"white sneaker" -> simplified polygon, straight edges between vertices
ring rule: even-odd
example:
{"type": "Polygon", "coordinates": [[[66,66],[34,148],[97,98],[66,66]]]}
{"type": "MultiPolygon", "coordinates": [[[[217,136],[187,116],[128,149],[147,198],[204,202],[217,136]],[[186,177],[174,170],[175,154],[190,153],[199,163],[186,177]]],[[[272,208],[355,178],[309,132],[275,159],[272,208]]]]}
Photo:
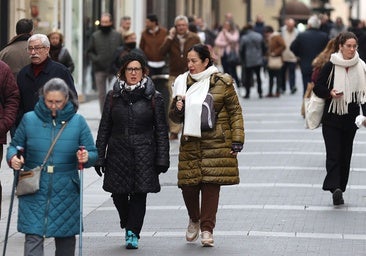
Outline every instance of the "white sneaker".
{"type": "Polygon", "coordinates": [[[200,226],[199,222],[193,222],[190,218],[189,223],[189,224],[187,228],[186,235],[186,239],[188,242],[192,242],[196,241],[199,235],[200,227],[200,226]]]}
{"type": "Polygon", "coordinates": [[[201,242],[203,247],[214,247],[214,242],[212,233],[208,231],[203,231],[201,234],[201,242]]]}

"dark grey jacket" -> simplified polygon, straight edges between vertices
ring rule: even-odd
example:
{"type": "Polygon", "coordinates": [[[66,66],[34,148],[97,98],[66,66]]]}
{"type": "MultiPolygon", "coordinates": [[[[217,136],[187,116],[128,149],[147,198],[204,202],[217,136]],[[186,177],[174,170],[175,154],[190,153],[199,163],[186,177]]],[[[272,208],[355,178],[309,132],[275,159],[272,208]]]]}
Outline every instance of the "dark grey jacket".
{"type": "Polygon", "coordinates": [[[88,55],[91,60],[93,65],[94,71],[103,71],[111,73],[111,65],[114,59],[114,54],[116,49],[123,44],[122,35],[113,29],[108,33],[104,33],[99,30],[93,33],[90,39],[90,42],[87,51],[88,55]]]}

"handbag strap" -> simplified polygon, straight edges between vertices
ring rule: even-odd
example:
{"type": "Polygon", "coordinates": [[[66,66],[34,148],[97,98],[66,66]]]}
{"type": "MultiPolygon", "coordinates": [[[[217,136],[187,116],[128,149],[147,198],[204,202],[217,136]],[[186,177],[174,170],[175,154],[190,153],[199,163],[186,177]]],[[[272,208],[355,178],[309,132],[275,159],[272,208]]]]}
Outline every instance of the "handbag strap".
{"type": "Polygon", "coordinates": [[[41,166],[43,169],[43,167],[46,163],[49,157],[52,152],[54,147],[62,132],[66,126],[67,122],[64,122],[62,125],[61,129],[59,131],[53,141],[47,153],[46,157],[45,157],[43,162],[41,166]]]}
{"type": "Polygon", "coordinates": [[[333,63],[332,68],[327,80],[328,88],[329,90],[331,82],[331,81],[334,71],[334,66],[335,66],[333,63]]]}

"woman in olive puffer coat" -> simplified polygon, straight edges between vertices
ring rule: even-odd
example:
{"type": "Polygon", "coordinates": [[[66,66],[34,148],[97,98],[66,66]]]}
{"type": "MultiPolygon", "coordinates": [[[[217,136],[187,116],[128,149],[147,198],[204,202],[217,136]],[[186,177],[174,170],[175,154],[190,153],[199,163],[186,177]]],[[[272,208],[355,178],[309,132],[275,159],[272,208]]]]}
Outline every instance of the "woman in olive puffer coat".
{"type": "Polygon", "coordinates": [[[201,228],[201,242],[203,246],[213,246],[213,230],[215,226],[219,197],[220,185],[230,185],[239,183],[239,177],[238,164],[236,154],[242,150],[244,139],[244,128],[242,112],[233,83],[233,79],[229,75],[220,73],[212,63],[209,50],[205,45],[200,44],[194,46],[188,51],[187,60],[189,71],[177,77],[174,83],[174,98],[170,109],[169,116],[173,121],[184,125],[180,143],[178,171],[178,186],[181,188],[190,219],[185,239],[190,242],[197,240],[201,228]],[[212,94],[214,102],[214,108],[217,115],[217,121],[212,130],[201,130],[201,115],[203,101],[208,93],[212,94]],[[199,201],[200,192],[202,194],[201,207],[199,201]]]}

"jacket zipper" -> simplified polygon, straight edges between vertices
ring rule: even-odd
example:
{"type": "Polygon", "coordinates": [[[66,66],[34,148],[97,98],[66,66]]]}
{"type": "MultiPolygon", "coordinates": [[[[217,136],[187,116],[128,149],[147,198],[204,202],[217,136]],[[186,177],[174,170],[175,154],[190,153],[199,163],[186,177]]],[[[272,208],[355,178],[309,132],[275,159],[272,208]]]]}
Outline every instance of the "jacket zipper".
{"type": "MultiPolygon", "coordinates": [[[[48,173],[48,170],[45,174],[49,176],[48,189],[47,200],[45,213],[44,232],[44,237],[46,236],[48,225],[48,217],[50,201],[52,191],[53,173],[48,173]]],[[[52,134],[51,138],[52,136],[51,144],[55,136],[56,123],[54,119],[53,120],[52,124],[53,124],[52,134]]],[[[46,162],[44,168],[49,168],[46,166],[48,166],[46,162]]],[[[51,159],[53,153],[50,156],[51,159]]]]}

